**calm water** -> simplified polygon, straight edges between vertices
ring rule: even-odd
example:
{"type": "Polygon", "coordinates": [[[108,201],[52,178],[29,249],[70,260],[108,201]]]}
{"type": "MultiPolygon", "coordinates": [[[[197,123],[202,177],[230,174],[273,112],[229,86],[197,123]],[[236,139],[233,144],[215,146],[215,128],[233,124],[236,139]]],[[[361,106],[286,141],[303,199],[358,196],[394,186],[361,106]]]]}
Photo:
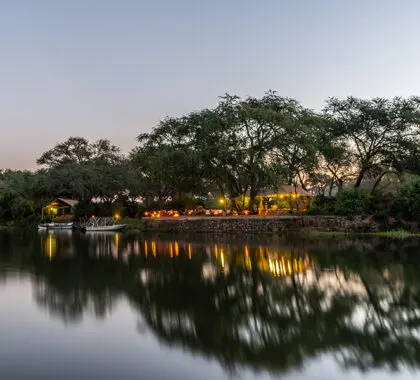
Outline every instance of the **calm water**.
{"type": "Polygon", "coordinates": [[[374,239],[315,239],[294,237],[280,238],[195,235],[79,234],[75,233],[37,234],[4,234],[0,235],[0,379],[272,379],[411,379],[420,374],[420,240],[398,241],[374,239]]]}

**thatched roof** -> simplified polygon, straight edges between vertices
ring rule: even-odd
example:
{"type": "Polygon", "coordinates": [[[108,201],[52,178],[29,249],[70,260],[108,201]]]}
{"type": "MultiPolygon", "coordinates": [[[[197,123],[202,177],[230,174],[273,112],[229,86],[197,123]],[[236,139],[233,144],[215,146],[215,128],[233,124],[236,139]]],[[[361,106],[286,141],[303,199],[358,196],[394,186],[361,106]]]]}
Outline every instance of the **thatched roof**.
{"type": "Polygon", "coordinates": [[[73,207],[77,205],[79,202],[76,200],[69,199],[65,198],[56,198],[52,203],[59,201],[59,202],[64,203],[64,204],[70,206],[68,207],[73,207]]]}

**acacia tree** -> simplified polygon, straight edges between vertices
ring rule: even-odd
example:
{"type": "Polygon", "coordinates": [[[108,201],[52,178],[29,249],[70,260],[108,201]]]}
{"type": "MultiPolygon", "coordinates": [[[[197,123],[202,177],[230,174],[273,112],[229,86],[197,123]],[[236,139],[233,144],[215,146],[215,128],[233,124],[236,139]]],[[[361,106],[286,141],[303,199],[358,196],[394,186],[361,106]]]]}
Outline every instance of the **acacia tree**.
{"type": "Polygon", "coordinates": [[[191,193],[196,194],[201,192],[201,179],[200,166],[194,153],[190,150],[168,145],[163,145],[156,146],[150,141],[146,141],[145,145],[139,147],[133,150],[131,154],[131,159],[136,177],[136,184],[137,188],[132,189],[134,194],[141,195],[147,199],[156,198],[160,205],[170,197],[180,199],[186,193],[191,193]]]}
{"type": "Polygon", "coordinates": [[[56,144],[55,147],[43,153],[40,158],[37,159],[37,164],[49,168],[68,163],[75,163],[80,164],[92,162],[92,160],[97,160],[111,164],[112,163],[120,162],[123,159],[119,148],[115,145],[111,144],[109,140],[101,139],[93,143],[81,137],[70,137],[65,142],[56,144]]]}
{"type": "Polygon", "coordinates": [[[354,158],[353,165],[357,172],[355,187],[359,187],[367,175],[374,176],[376,185],[389,171],[396,169],[403,170],[406,168],[400,166],[402,156],[405,156],[403,148],[407,145],[417,145],[419,141],[420,111],[420,98],[416,97],[387,99],[377,98],[370,100],[364,100],[351,97],[342,100],[334,98],[328,99],[324,112],[324,116],[329,123],[331,135],[346,148],[350,155],[354,158]]]}
{"type": "Polygon", "coordinates": [[[356,179],[357,174],[353,164],[354,158],[352,154],[342,142],[336,140],[325,127],[318,135],[318,144],[317,148],[318,162],[318,167],[316,171],[311,174],[311,184],[318,189],[322,188],[326,191],[326,195],[331,196],[334,189],[341,191],[345,183],[351,183],[356,179]]]}
{"type": "Polygon", "coordinates": [[[178,118],[165,119],[150,134],[140,135],[139,140],[143,145],[157,150],[161,149],[187,152],[197,160],[195,165],[201,168],[201,178],[218,188],[219,193],[234,198],[249,195],[252,201],[260,190],[273,184],[275,164],[279,169],[282,165],[296,176],[303,176],[304,166],[309,167],[308,163],[314,158],[312,154],[308,160],[309,145],[302,146],[304,141],[309,142],[312,138],[304,139],[305,131],[294,132],[294,138],[289,136],[294,129],[302,126],[306,111],[294,100],[280,97],[274,92],[268,92],[260,99],[249,97],[244,99],[226,94],[214,109],[206,109],[178,118]],[[290,162],[285,161],[290,148],[291,140],[293,140],[295,151],[299,150],[299,155],[295,154],[290,162]],[[272,156],[273,149],[277,149],[277,157],[272,156]]]}
{"type": "Polygon", "coordinates": [[[269,154],[271,158],[274,171],[279,175],[275,185],[285,184],[297,186],[300,185],[304,190],[308,190],[307,188],[313,175],[319,164],[318,149],[319,131],[320,133],[319,123],[320,119],[310,111],[297,106],[292,114],[289,115],[289,119],[282,126],[275,137],[271,152],[269,154]]]}
{"type": "Polygon", "coordinates": [[[106,203],[110,204],[120,194],[126,190],[127,166],[119,148],[112,144],[107,140],[102,139],[92,143],[81,137],[71,137],[43,154],[36,162],[45,167],[43,175],[47,177],[45,191],[50,194],[73,197],[85,203],[89,203],[93,198],[97,198],[106,203]]]}
{"type": "Polygon", "coordinates": [[[275,130],[273,106],[270,102],[273,94],[268,94],[262,99],[249,98],[242,100],[235,96],[225,95],[221,100],[218,106],[209,115],[208,111],[204,112],[201,124],[195,139],[197,147],[206,166],[207,173],[212,180],[218,183],[221,190],[226,191],[232,198],[249,193],[251,201],[260,189],[267,183],[266,173],[268,164],[267,153],[271,148],[275,130]]]}

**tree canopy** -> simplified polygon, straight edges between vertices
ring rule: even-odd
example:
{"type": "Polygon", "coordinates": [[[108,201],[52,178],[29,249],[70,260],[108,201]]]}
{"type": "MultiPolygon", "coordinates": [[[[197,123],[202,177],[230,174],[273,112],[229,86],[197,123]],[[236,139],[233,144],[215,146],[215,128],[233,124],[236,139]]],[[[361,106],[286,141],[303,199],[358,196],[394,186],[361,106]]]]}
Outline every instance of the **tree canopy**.
{"type": "Polygon", "coordinates": [[[121,197],[141,198],[161,205],[169,200],[227,197],[239,212],[245,205],[244,198],[249,197],[248,207],[255,209],[255,197],[263,191],[274,192],[283,185],[299,186],[317,195],[330,196],[350,187],[362,188],[374,194],[384,184],[392,184],[396,190],[407,179],[420,175],[420,98],[416,97],[387,99],[383,98],[365,99],[350,97],[344,99],[328,98],[322,112],[311,111],[294,99],[283,97],[273,91],[268,91],[261,97],[241,97],[229,94],[222,96],[214,107],[201,109],[176,117],[168,117],[159,122],[151,131],[137,136],[137,146],[126,156],[107,139],[91,142],[83,137],[72,136],[43,153],[37,160],[40,169],[35,172],[5,171],[0,174],[0,195],[7,191],[33,202],[36,209],[40,201],[50,197],[63,196],[77,199],[85,203],[97,199],[109,204],[121,197]]]}

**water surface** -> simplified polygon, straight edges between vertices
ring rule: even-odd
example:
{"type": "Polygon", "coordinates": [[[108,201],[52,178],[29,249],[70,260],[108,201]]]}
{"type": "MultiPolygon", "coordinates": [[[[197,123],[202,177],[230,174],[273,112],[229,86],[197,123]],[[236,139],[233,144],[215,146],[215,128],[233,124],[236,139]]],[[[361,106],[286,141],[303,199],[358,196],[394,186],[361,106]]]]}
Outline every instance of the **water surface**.
{"type": "Polygon", "coordinates": [[[310,238],[294,236],[275,237],[207,235],[123,234],[81,234],[62,231],[55,233],[0,233],[0,379],[7,379],[278,379],[412,379],[420,373],[420,240],[310,238]]]}

